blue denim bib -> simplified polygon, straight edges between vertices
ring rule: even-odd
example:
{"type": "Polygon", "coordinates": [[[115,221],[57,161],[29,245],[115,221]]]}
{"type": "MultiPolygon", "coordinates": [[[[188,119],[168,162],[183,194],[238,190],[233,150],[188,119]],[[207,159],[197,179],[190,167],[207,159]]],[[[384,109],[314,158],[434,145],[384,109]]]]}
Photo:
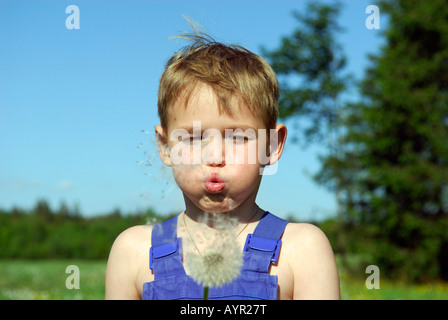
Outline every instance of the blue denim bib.
{"type": "MultiPolygon", "coordinates": [[[[281,243],[281,237],[288,222],[270,213],[266,212],[259,222],[253,234],[247,236],[243,254],[244,260],[240,275],[232,282],[217,288],[209,288],[209,300],[277,300],[278,282],[277,276],[269,274],[270,263],[277,261],[281,243]]],[[[151,240],[152,246],[150,250],[150,266],[154,274],[154,280],[143,284],[142,300],[203,300],[203,286],[198,284],[185,272],[182,262],[182,249],[181,238],[177,238],[177,223],[178,215],[170,220],[154,225],[151,240]]]]}

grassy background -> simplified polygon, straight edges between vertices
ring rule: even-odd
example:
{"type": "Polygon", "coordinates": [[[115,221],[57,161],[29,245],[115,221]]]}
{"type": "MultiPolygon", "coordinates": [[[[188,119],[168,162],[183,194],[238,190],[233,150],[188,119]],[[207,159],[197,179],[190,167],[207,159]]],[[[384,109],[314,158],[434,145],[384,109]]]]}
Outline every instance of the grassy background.
{"type": "MultiPolygon", "coordinates": [[[[97,261],[75,260],[0,260],[0,299],[12,299],[39,300],[56,299],[73,300],[104,299],[104,285],[106,261],[102,260],[97,261]],[[68,290],[65,285],[65,281],[70,274],[65,274],[65,268],[70,265],[77,265],[80,270],[80,289],[68,290]]],[[[374,289],[368,290],[365,285],[365,278],[356,279],[346,273],[340,267],[341,298],[345,300],[384,299],[448,299],[448,284],[440,282],[421,284],[408,284],[387,280],[380,277],[380,289],[374,289]]]]}
{"type": "Polygon", "coordinates": [[[106,261],[59,260],[0,260],[0,299],[47,300],[51,299],[66,300],[75,300],[104,299],[104,289],[106,261]],[[70,265],[78,265],[80,272],[80,290],[75,289],[71,290],[67,289],[65,283],[70,274],[65,273],[66,267],[70,265]]]}

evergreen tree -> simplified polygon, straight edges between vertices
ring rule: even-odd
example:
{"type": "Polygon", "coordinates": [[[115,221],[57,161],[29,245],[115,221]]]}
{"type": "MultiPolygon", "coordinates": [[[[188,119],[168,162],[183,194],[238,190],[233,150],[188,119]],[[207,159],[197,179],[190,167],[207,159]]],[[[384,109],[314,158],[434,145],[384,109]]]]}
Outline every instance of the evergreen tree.
{"type": "Polygon", "coordinates": [[[346,132],[341,140],[345,147],[343,154],[327,156],[324,160],[321,172],[316,176],[316,180],[328,186],[342,191],[346,221],[366,225],[377,239],[387,239],[391,245],[377,250],[378,261],[391,271],[401,264],[408,264],[408,277],[414,279],[426,275],[447,277],[446,262],[448,258],[447,246],[448,194],[448,7],[445,0],[422,1],[412,0],[387,0],[378,2],[382,14],[387,13],[390,18],[388,29],[384,32],[387,42],[377,55],[371,57],[371,64],[360,87],[363,98],[359,103],[347,105],[343,113],[349,115],[345,120],[346,132]]]}
{"type": "MultiPolygon", "coordinates": [[[[279,101],[279,112],[281,118],[292,118],[298,120],[306,119],[306,121],[297,121],[297,127],[301,127],[299,131],[302,145],[307,145],[311,142],[324,142],[330,133],[336,131],[339,121],[338,96],[347,88],[349,77],[343,74],[343,70],[346,65],[346,59],[341,47],[335,40],[335,33],[342,31],[337,19],[341,5],[336,2],[332,5],[324,5],[314,2],[309,2],[303,13],[293,12],[294,17],[298,20],[298,26],[291,36],[283,37],[279,48],[272,51],[262,48],[263,56],[268,60],[275,71],[281,84],[281,89],[279,101]]],[[[326,140],[332,146],[331,141],[326,140]]]]}
{"type": "MultiPolygon", "coordinates": [[[[340,2],[335,2],[331,5],[327,5],[316,2],[308,2],[306,8],[303,12],[292,12],[298,23],[298,26],[292,35],[281,39],[281,43],[278,49],[271,51],[262,48],[263,54],[277,74],[281,87],[279,102],[279,110],[280,118],[295,119],[293,137],[293,141],[298,142],[305,147],[312,143],[319,143],[327,147],[330,155],[335,156],[341,152],[342,145],[338,142],[341,128],[340,102],[340,96],[348,87],[352,77],[344,73],[346,59],[341,46],[335,41],[335,33],[343,31],[338,22],[338,17],[341,6],[340,2]]],[[[340,216],[341,200],[339,189],[335,188],[335,194],[338,206],[337,212],[340,216]]]]}

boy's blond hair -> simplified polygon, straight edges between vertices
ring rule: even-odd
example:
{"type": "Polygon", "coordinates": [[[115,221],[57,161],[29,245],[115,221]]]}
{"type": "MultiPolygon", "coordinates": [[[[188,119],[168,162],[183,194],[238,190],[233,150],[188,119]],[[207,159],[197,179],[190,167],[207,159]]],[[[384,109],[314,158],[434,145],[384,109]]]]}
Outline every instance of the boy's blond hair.
{"type": "Polygon", "coordinates": [[[239,106],[245,107],[261,118],[267,128],[275,128],[278,114],[278,105],[279,87],[275,73],[266,61],[259,56],[240,46],[234,45],[225,45],[215,41],[208,36],[196,34],[180,36],[193,42],[189,46],[185,47],[170,58],[161,77],[158,95],[158,112],[162,126],[166,131],[168,124],[168,114],[171,107],[180,97],[187,106],[190,95],[198,84],[202,83],[210,86],[217,98],[220,113],[232,116],[234,107],[230,105],[233,97],[239,98],[244,104],[239,106]]]}

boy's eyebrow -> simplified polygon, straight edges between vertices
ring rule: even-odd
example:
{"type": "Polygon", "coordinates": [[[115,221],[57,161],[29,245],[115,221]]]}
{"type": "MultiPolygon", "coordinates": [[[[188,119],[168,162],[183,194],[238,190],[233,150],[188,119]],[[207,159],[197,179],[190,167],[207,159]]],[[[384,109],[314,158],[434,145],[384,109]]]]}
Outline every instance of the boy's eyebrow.
{"type": "MultiPolygon", "coordinates": [[[[194,127],[192,126],[182,126],[175,128],[177,129],[184,130],[188,132],[189,133],[193,133],[193,131],[194,127]]],[[[201,132],[203,131],[202,129],[201,132]]]]}
{"type": "Polygon", "coordinates": [[[257,131],[257,128],[251,127],[253,126],[245,125],[233,125],[235,126],[231,126],[225,129],[230,129],[235,130],[240,129],[244,131],[248,129],[251,129],[257,131]]]}

